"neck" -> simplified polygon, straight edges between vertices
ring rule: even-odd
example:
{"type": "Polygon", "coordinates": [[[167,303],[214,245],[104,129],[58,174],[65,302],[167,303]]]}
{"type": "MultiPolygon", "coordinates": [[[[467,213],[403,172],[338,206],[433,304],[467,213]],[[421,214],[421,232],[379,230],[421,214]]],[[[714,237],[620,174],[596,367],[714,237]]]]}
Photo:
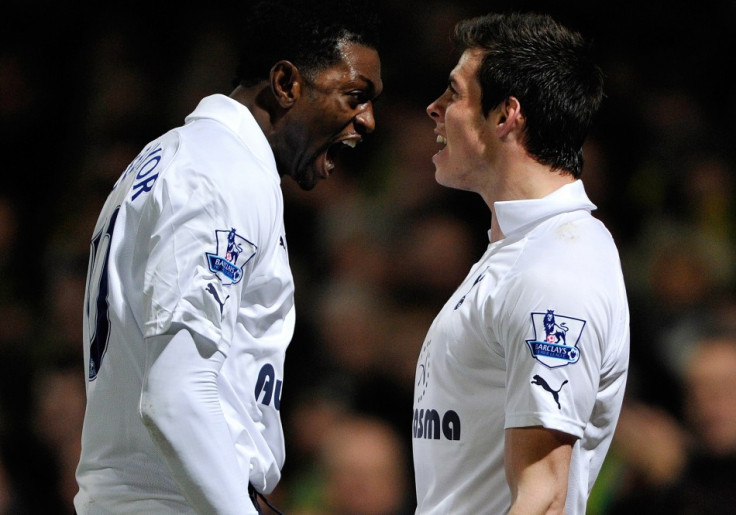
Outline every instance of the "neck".
{"type": "Polygon", "coordinates": [[[524,163],[520,166],[508,168],[496,184],[492,191],[488,191],[483,197],[492,212],[491,235],[491,242],[499,241],[505,237],[498,224],[495,209],[495,202],[502,201],[541,199],[552,193],[567,184],[574,183],[575,179],[570,173],[555,171],[546,166],[533,161],[524,163]]]}
{"type": "Polygon", "coordinates": [[[251,87],[238,86],[230,93],[230,97],[247,107],[270,142],[274,129],[275,118],[272,114],[273,110],[268,101],[267,89],[268,83],[265,81],[251,87]]]}

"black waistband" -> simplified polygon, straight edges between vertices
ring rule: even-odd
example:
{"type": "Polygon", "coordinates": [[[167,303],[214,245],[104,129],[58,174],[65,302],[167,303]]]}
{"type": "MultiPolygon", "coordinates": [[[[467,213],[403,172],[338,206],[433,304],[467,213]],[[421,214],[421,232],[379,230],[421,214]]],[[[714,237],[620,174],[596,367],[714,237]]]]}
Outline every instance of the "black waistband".
{"type": "Polygon", "coordinates": [[[272,505],[264,495],[259,492],[249,483],[248,492],[251,500],[254,506],[259,514],[265,514],[259,503],[259,499],[263,501],[270,510],[277,515],[284,515],[281,511],[272,505]]]}

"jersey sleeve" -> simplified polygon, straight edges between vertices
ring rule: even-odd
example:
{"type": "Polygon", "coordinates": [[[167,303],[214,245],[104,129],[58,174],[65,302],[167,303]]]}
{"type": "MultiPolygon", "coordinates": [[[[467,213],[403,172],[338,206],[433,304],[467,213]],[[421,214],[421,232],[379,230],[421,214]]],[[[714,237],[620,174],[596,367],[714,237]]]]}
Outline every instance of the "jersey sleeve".
{"type": "Polygon", "coordinates": [[[234,453],[230,434],[218,394],[217,377],[225,357],[221,352],[208,350],[199,346],[188,331],[182,330],[172,336],[167,335],[147,340],[147,362],[149,366],[141,395],[140,414],[163,458],[188,501],[199,513],[252,514],[257,513],[248,496],[248,475],[242,471],[234,453]]]}
{"type": "Polygon", "coordinates": [[[601,369],[601,315],[604,311],[590,288],[575,277],[573,271],[556,270],[550,274],[543,266],[512,278],[506,298],[501,306],[502,314],[499,318],[498,337],[505,353],[506,371],[505,428],[541,426],[581,437],[595,403],[601,369]]]}
{"type": "MultiPolygon", "coordinates": [[[[257,184],[251,184],[251,188],[237,187],[214,167],[205,170],[195,164],[179,165],[171,169],[158,183],[150,211],[152,229],[145,272],[145,305],[144,335],[149,338],[166,333],[174,325],[187,328],[226,352],[232,337],[242,292],[251,277],[264,237],[264,220],[271,218],[270,207],[263,196],[255,194],[264,190],[257,184]]],[[[261,180],[256,172],[252,181],[261,180]]]]}

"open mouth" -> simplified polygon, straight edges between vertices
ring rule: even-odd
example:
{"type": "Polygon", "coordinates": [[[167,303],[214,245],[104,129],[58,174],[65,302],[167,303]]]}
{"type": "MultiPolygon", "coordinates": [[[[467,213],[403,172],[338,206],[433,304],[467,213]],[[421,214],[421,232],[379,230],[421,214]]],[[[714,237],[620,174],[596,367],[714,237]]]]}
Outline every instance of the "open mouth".
{"type": "Polygon", "coordinates": [[[438,134],[436,138],[436,142],[441,145],[440,149],[436,152],[435,156],[437,156],[445,150],[447,143],[447,138],[444,136],[438,134]]]}
{"type": "Polygon", "coordinates": [[[346,148],[354,149],[360,141],[360,138],[348,138],[336,142],[329,146],[325,153],[324,164],[323,169],[325,178],[330,175],[335,166],[340,153],[346,148]]]}

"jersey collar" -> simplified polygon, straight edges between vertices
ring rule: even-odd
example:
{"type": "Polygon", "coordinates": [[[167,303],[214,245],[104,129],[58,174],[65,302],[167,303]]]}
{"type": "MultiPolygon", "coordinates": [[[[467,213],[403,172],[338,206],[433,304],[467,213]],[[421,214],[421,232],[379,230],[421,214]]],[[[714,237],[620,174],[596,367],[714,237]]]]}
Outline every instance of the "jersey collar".
{"type": "Polygon", "coordinates": [[[561,187],[545,197],[540,199],[532,199],[508,201],[498,201],[494,203],[495,213],[501,232],[507,237],[519,232],[527,230],[536,223],[552,216],[566,212],[583,209],[589,211],[595,210],[596,206],[590,201],[585,192],[582,181],[578,179],[561,187]]]}
{"type": "Polygon", "coordinates": [[[201,100],[194,111],[186,117],[185,122],[188,123],[195,120],[206,118],[216,120],[238,135],[245,145],[253,152],[257,159],[267,165],[277,173],[275,158],[272,150],[265,135],[248,108],[239,102],[223,94],[215,94],[206,97],[201,100]]]}

